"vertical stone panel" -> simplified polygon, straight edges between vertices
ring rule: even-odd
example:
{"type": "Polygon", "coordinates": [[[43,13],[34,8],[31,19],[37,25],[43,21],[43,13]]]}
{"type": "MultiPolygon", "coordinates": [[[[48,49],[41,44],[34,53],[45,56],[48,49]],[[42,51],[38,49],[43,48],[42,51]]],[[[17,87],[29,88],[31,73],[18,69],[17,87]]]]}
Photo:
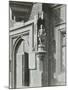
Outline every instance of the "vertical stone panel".
{"type": "Polygon", "coordinates": [[[30,19],[34,19],[34,16],[37,15],[38,15],[38,13],[42,11],[42,3],[34,3],[32,9],[31,14],[29,19],[32,20],[30,19]]]}

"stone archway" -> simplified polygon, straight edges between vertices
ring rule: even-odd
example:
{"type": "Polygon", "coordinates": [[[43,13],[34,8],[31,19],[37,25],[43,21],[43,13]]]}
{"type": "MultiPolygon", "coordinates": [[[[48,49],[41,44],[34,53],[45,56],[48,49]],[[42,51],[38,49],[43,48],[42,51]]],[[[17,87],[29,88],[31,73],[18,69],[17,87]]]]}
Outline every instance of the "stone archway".
{"type": "MultiPolygon", "coordinates": [[[[20,37],[16,40],[14,47],[14,88],[23,88],[25,86],[29,86],[29,75],[28,62],[28,55],[29,55],[26,51],[25,53],[24,43],[25,45],[25,40],[20,37]]],[[[26,48],[27,48],[27,47],[26,46],[26,48]]]]}

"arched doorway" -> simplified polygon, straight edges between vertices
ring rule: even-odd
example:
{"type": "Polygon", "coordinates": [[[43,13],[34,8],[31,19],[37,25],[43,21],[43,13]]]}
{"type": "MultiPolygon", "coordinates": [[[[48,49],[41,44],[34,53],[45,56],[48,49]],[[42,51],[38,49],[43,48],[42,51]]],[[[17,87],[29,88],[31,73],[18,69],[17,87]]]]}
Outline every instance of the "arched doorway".
{"type": "Polygon", "coordinates": [[[14,74],[15,82],[14,80],[15,84],[14,82],[15,86],[14,84],[15,88],[23,88],[24,86],[26,86],[24,87],[29,86],[29,75],[28,62],[29,55],[28,50],[29,52],[28,48],[29,50],[28,46],[29,47],[27,43],[26,42],[27,38],[25,37],[23,40],[21,37],[19,38],[18,39],[16,42],[14,53],[14,64],[15,62],[14,67],[14,74]],[[27,46],[27,47],[26,48],[26,46],[27,46]]]}

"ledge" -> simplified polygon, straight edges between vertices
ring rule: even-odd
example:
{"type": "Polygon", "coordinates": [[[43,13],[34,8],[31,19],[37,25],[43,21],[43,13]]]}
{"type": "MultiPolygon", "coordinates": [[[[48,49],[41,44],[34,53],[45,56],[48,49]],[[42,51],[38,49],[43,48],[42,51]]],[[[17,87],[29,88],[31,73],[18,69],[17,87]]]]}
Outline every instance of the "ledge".
{"type": "Polygon", "coordinates": [[[20,22],[19,25],[14,25],[16,26],[12,27],[9,28],[10,32],[17,29],[27,26],[35,22],[33,21],[35,20],[31,20],[27,22],[23,23],[22,21],[20,25],[20,22]]]}

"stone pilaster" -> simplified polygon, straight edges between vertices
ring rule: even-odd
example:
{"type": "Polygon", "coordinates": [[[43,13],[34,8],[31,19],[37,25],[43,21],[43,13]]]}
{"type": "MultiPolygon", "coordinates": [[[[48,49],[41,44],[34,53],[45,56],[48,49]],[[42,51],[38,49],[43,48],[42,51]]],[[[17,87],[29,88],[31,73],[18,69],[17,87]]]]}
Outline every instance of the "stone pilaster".
{"type": "Polygon", "coordinates": [[[43,12],[38,15],[40,15],[38,19],[37,26],[38,24],[38,37],[37,35],[38,41],[38,48],[36,53],[37,57],[37,60],[39,60],[39,70],[41,73],[41,78],[40,81],[41,79],[40,83],[41,81],[41,86],[48,86],[48,66],[47,55],[46,57],[47,53],[47,52],[45,48],[46,45],[43,43],[46,42],[46,35],[45,24],[43,23],[45,23],[43,15],[44,13],[43,12]]]}

